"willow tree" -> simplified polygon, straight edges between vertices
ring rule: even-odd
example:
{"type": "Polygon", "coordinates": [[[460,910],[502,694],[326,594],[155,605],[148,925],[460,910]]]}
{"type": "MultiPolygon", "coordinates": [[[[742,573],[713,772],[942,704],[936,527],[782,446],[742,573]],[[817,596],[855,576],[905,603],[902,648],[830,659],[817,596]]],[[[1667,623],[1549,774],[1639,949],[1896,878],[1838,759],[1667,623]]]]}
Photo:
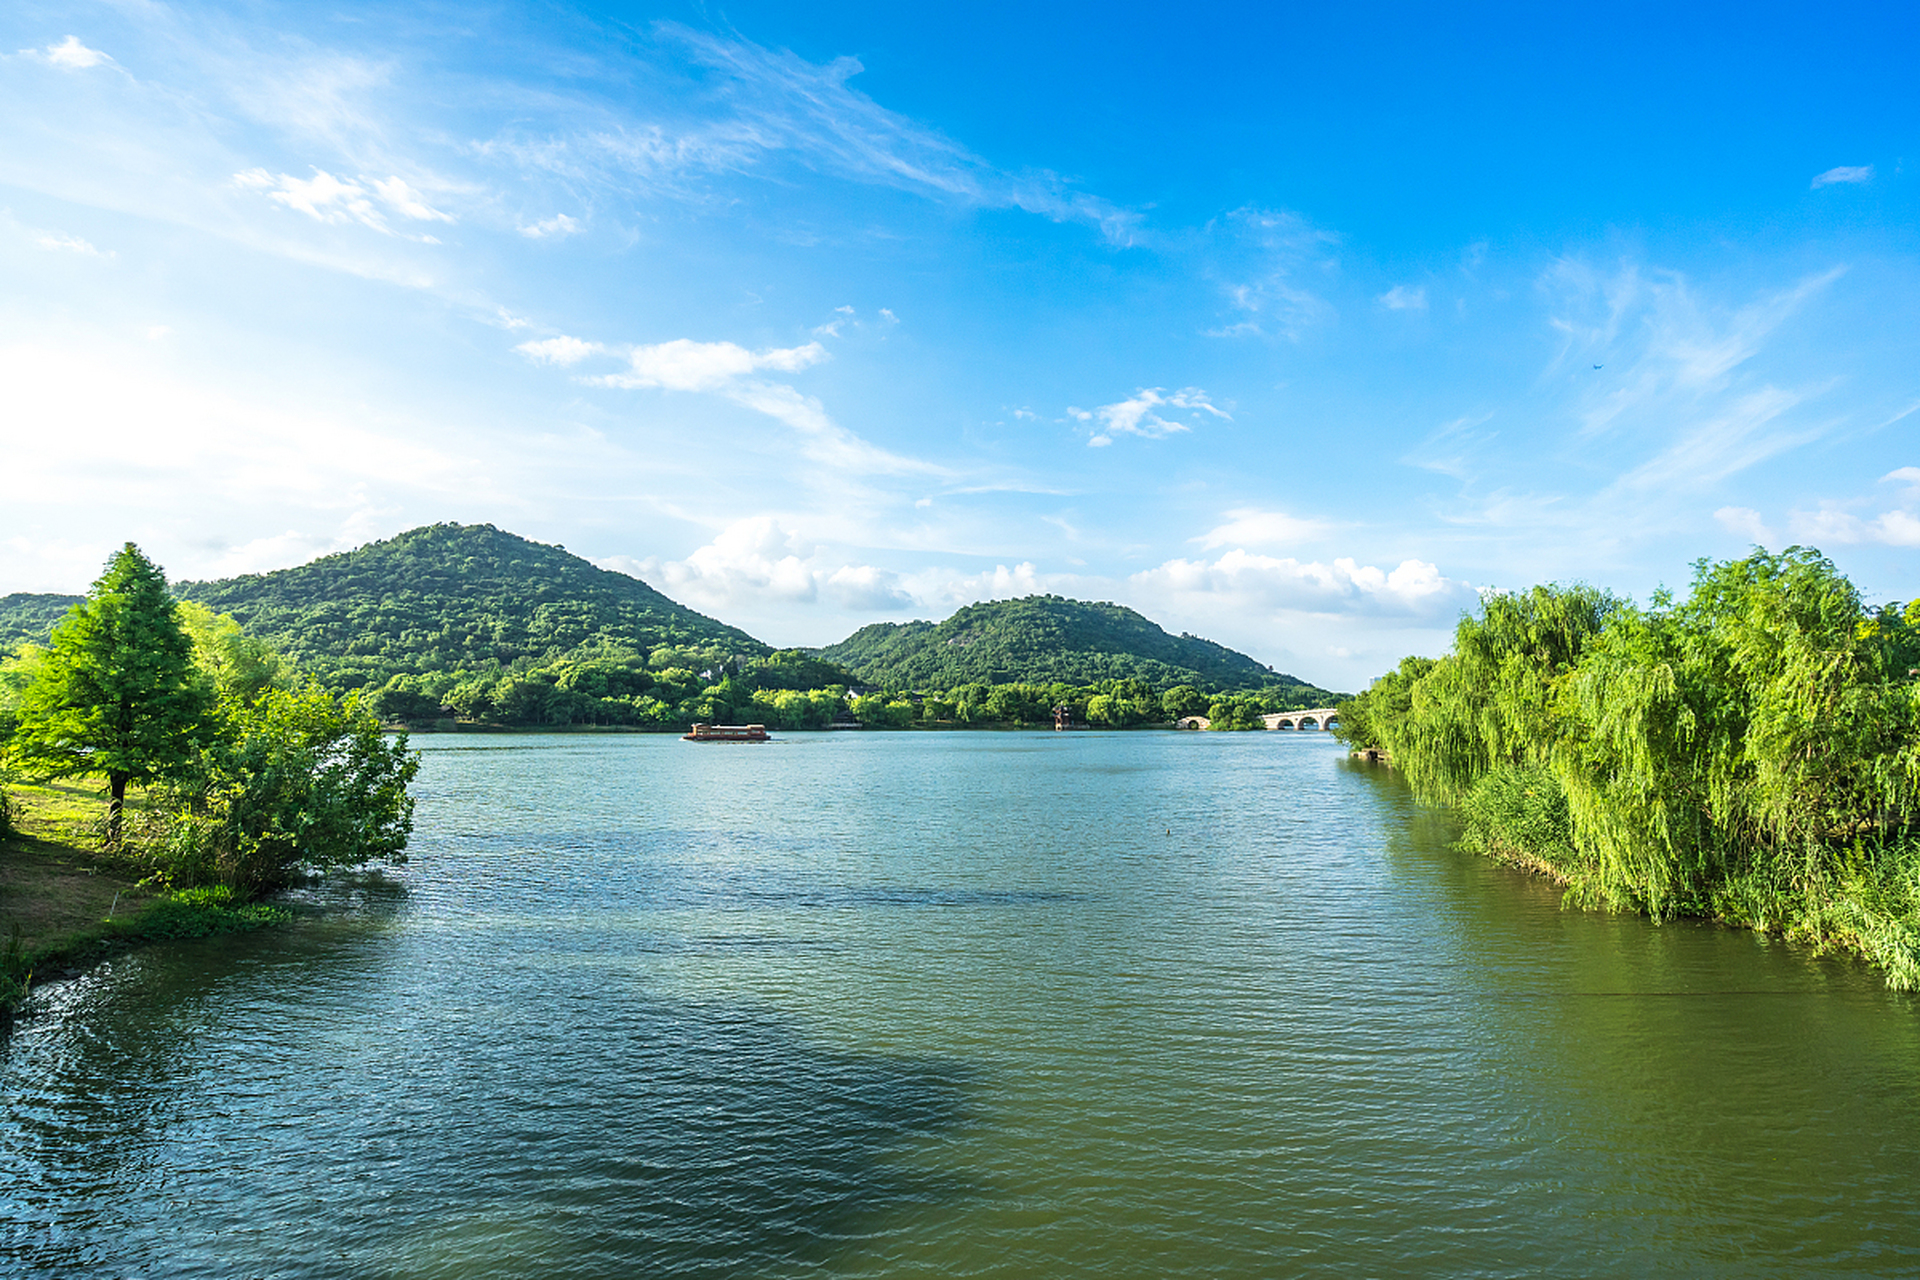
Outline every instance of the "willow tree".
{"type": "Polygon", "coordinates": [[[1914,740],[1920,721],[1908,672],[1920,654],[1913,624],[1893,608],[1867,609],[1853,585],[1816,551],[1798,547],[1719,564],[1700,561],[1688,602],[1624,615],[1594,644],[1562,691],[1561,712],[1577,728],[1560,739],[1555,757],[1583,849],[1592,855],[1600,896],[1645,906],[1654,913],[1707,909],[1768,921],[1823,901],[1847,852],[1862,837],[1890,834],[1916,818],[1914,740]]]}
{"type": "Polygon", "coordinates": [[[1421,799],[1457,805],[1481,779],[1502,768],[1542,766],[1564,728],[1555,710],[1554,690],[1576,666],[1583,650],[1622,605],[1616,597],[1588,586],[1546,586],[1487,598],[1478,616],[1463,617],[1457,627],[1454,651],[1406,681],[1404,714],[1380,717],[1380,730],[1395,761],[1421,799]]]}
{"type": "Polygon", "coordinates": [[[118,849],[124,827],[124,802],[128,784],[170,776],[188,767],[210,731],[211,694],[195,669],[192,643],[183,629],[161,571],[130,542],[112,557],[84,603],[77,604],[55,629],[32,682],[21,694],[11,756],[30,774],[47,778],[94,776],[105,778],[109,794],[107,844],[118,849]]]}

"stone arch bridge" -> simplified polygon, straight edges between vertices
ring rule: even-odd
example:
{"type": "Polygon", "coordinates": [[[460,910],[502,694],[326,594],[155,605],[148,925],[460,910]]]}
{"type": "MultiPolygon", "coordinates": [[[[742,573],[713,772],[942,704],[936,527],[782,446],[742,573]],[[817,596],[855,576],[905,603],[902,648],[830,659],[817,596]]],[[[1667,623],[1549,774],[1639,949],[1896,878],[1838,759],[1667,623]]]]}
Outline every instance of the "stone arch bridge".
{"type": "Polygon", "coordinates": [[[1338,719],[1337,710],[1333,708],[1318,708],[1296,711],[1263,714],[1262,718],[1267,730],[1322,730],[1330,728],[1338,719]]]}

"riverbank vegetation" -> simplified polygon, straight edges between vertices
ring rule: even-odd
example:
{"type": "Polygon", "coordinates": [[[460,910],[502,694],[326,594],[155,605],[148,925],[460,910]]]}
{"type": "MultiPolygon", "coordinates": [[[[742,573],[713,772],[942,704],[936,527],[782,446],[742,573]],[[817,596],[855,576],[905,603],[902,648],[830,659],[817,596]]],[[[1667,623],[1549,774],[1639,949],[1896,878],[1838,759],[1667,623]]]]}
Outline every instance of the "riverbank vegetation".
{"type": "MultiPolygon", "coordinates": [[[[38,933],[29,945],[17,929],[0,959],[0,1005],[17,997],[30,968],[50,957],[130,938],[173,937],[253,926],[285,915],[259,899],[319,871],[377,860],[403,861],[413,808],[407,786],[419,766],[404,739],[384,736],[379,719],[355,694],[342,698],[296,675],[270,647],[204,606],[174,603],[159,570],[129,543],[41,647],[25,645],[0,664],[0,783],[0,830],[9,878],[57,864],[107,876],[137,908],[125,919],[113,913],[86,929],[38,933]],[[79,822],[72,790],[52,784],[96,779],[103,790],[97,821],[79,822]]],[[[61,875],[39,875],[40,888],[58,887],[61,875]]]]}
{"type": "Polygon", "coordinates": [[[1797,548],[1721,563],[1699,562],[1685,603],[1659,593],[1646,608],[1590,587],[1544,587],[1490,598],[1458,627],[1453,651],[1439,659],[1410,658],[1340,709],[1339,735],[1353,747],[1385,750],[1419,798],[1459,809],[1467,847],[1548,873],[1566,884],[1570,903],[1640,910],[1654,917],[1705,916],[1867,956],[1901,989],[1920,988],[1920,740],[1920,604],[1870,606],[1818,551],[1797,548]]]}

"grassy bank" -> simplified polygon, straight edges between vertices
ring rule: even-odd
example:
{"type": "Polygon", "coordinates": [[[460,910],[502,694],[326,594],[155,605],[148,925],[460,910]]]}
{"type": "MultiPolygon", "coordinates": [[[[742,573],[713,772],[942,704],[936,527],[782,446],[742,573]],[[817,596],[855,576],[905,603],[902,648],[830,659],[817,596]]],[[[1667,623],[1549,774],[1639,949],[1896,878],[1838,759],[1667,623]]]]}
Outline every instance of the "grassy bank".
{"type": "MultiPolygon", "coordinates": [[[[140,885],[144,870],[137,860],[100,851],[106,803],[97,787],[85,784],[8,787],[15,833],[0,838],[0,1017],[9,1016],[34,983],[71,974],[144,943],[248,930],[291,918],[287,909],[266,904],[235,905],[224,887],[164,893],[140,885]]],[[[137,808],[141,798],[132,796],[129,807],[137,808]]]]}

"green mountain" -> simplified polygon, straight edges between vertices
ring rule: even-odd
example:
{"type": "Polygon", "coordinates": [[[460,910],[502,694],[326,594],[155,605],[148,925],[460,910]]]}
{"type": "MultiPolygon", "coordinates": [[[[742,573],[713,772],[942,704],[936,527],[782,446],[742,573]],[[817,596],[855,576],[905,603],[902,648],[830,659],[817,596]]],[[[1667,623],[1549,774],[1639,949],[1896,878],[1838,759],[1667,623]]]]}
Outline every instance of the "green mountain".
{"type": "Polygon", "coordinates": [[[304,669],[337,689],[384,684],[392,675],[494,670],[542,662],[582,649],[684,650],[687,664],[766,656],[770,647],[739,630],[681,606],[636,578],[599,568],[557,546],[536,543],[487,525],[431,525],[295,568],[213,582],[179,582],[175,594],[230,615],[304,669]]]}
{"type": "Polygon", "coordinates": [[[1141,680],[1159,691],[1179,685],[1229,691],[1298,687],[1305,706],[1336,696],[1214,642],[1187,635],[1173,636],[1139,613],[1116,604],[1084,602],[1048,595],[970,605],[941,622],[877,623],[862,628],[847,639],[818,651],[821,657],[846,667],[871,684],[894,690],[943,690],[974,682],[1064,683],[1079,686],[1115,679],[1141,680]]]}
{"type": "Polygon", "coordinates": [[[22,643],[46,644],[50,630],[65,616],[70,606],[83,601],[85,597],[71,595],[17,593],[0,597],[0,657],[22,643]]]}

